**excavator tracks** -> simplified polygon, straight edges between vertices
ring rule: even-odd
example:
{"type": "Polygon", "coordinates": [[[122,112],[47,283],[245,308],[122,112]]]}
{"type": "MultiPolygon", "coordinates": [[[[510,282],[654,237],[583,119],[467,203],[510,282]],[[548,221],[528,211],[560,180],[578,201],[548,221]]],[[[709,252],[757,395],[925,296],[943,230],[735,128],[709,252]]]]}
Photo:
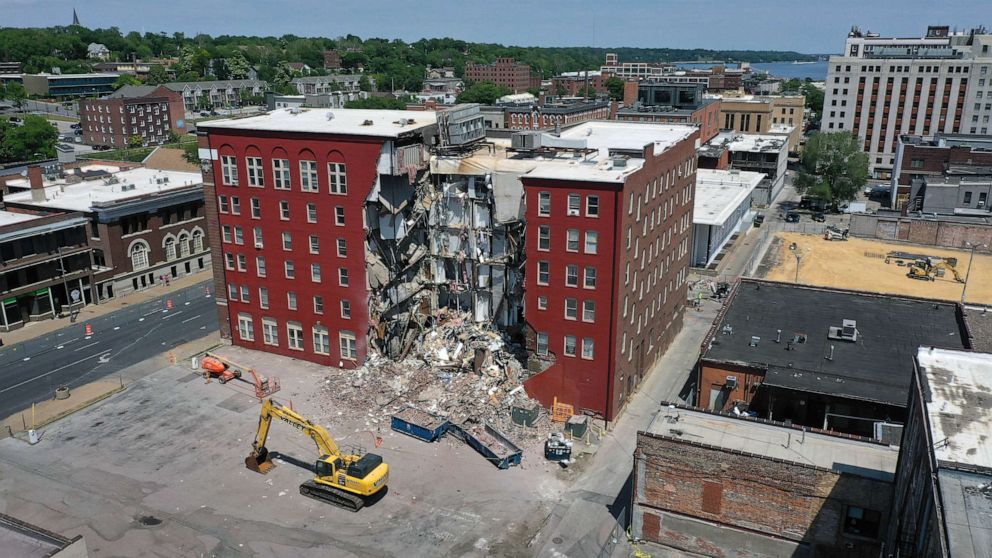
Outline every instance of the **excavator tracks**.
{"type": "Polygon", "coordinates": [[[301,495],[326,503],[355,512],[359,511],[364,505],[364,501],[361,497],[333,487],[318,484],[312,481],[308,481],[300,485],[300,491],[301,495]]]}

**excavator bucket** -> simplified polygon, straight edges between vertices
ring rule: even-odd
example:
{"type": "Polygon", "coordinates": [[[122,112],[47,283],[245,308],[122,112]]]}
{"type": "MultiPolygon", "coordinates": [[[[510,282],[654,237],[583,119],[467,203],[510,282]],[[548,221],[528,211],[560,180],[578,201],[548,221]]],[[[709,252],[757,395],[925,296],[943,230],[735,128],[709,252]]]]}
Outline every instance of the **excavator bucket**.
{"type": "Polygon", "coordinates": [[[258,450],[253,452],[245,458],[245,464],[247,469],[262,474],[267,474],[275,465],[271,460],[268,450],[264,447],[263,447],[258,450]]]}

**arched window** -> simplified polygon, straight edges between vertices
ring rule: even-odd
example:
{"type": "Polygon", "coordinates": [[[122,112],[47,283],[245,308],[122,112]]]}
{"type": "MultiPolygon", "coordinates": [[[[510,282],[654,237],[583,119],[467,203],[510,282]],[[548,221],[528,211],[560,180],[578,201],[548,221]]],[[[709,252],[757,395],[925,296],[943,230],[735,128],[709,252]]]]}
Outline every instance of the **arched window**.
{"type": "Polygon", "coordinates": [[[171,235],[165,239],[164,245],[166,254],[166,260],[169,261],[176,259],[176,253],[175,240],[171,235]]]}
{"type": "Polygon", "coordinates": [[[190,253],[190,236],[184,232],[179,235],[178,241],[180,249],[180,253],[182,257],[187,257],[190,253]]]}
{"type": "Polygon", "coordinates": [[[136,241],[130,248],[129,253],[132,263],[132,270],[139,270],[149,267],[149,261],[148,257],[149,247],[144,241],[136,241]]]}
{"type": "Polygon", "coordinates": [[[203,230],[195,229],[192,234],[193,242],[193,248],[194,252],[201,252],[203,249],[203,230]]]}

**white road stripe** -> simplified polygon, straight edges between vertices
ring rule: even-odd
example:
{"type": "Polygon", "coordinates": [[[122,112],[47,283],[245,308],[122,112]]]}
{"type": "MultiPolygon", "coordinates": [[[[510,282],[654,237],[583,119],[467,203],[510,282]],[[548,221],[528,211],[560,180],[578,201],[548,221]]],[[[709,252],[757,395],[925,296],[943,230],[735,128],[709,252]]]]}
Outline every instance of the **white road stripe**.
{"type": "Polygon", "coordinates": [[[180,311],[175,312],[163,317],[163,321],[165,319],[168,319],[172,317],[183,313],[184,312],[180,310],[180,311]]]}
{"type": "Polygon", "coordinates": [[[79,351],[95,345],[100,343],[98,341],[83,346],[76,349],[75,348],[73,352],[77,352],[79,351]]]}
{"type": "Polygon", "coordinates": [[[12,386],[0,390],[0,394],[11,390],[26,384],[45,377],[69,367],[76,365],[91,359],[103,356],[110,353],[110,351],[105,351],[104,353],[96,354],[84,358],[77,361],[52,370],[33,378],[24,381],[12,386]]]}
{"type": "Polygon", "coordinates": [[[201,316],[199,313],[198,315],[191,317],[182,321],[181,323],[186,323],[200,317],[201,316]]]}

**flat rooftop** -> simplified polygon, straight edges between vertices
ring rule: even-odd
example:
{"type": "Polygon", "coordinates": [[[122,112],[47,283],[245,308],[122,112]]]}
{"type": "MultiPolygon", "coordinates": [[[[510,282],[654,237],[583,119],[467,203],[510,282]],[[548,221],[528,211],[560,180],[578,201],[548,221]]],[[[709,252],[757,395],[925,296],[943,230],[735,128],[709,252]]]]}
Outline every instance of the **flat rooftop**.
{"type": "Polygon", "coordinates": [[[938,480],[943,508],[944,521],[949,549],[949,557],[992,558],[992,479],[992,474],[978,474],[966,471],[950,469],[938,469],[938,480]]]}
{"type": "Polygon", "coordinates": [[[764,173],[745,171],[700,169],[696,170],[696,189],[693,204],[693,223],[703,225],[723,225],[739,205],[744,202],[765,177],[764,173]]]}
{"type": "Polygon", "coordinates": [[[601,155],[606,156],[610,150],[641,151],[648,145],[654,145],[654,155],[660,155],[680,142],[689,138],[698,129],[694,126],[683,125],[606,121],[589,121],[561,132],[560,137],[568,139],[585,139],[588,147],[599,150],[601,155]]]}
{"type": "Polygon", "coordinates": [[[992,354],[949,350],[921,346],[916,355],[922,378],[926,383],[923,387],[925,395],[929,394],[927,408],[934,446],[934,451],[937,461],[992,469],[992,445],[986,442],[992,432],[992,354]]]}
{"type": "Polygon", "coordinates": [[[96,205],[107,204],[140,197],[164,193],[185,188],[202,183],[201,173],[160,170],[141,167],[85,180],[75,183],[69,183],[63,180],[45,182],[45,201],[33,202],[31,190],[24,190],[4,196],[7,202],[54,209],[88,212],[96,205]],[[135,188],[124,188],[131,185],[135,188]]]}
{"type": "Polygon", "coordinates": [[[0,514],[0,546],[3,550],[3,556],[19,558],[47,558],[68,546],[72,541],[65,537],[19,520],[10,516],[0,514]]]}
{"type": "Polygon", "coordinates": [[[785,144],[785,139],[778,135],[756,134],[739,134],[728,143],[727,148],[732,151],[755,152],[774,152],[781,151],[785,144]]]}
{"type": "Polygon", "coordinates": [[[647,429],[649,433],[689,442],[699,443],[734,452],[744,452],[765,457],[883,480],[893,480],[898,458],[898,448],[856,440],[845,437],[812,432],[804,432],[790,427],[695,410],[668,407],[661,409],[647,429]]]}
{"type": "Polygon", "coordinates": [[[259,115],[242,118],[215,120],[197,124],[198,129],[239,130],[313,133],[387,138],[396,138],[437,124],[436,114],[432,111],[376,110],[365,109],[279,109],[259,115]]]}
{"type": "Polygon", "coordinates": [[[0,210],[0,227],[28,221],[39,218],[39,216],[30,214],[12,212],[4,210],[0,210]]]}
{"type": "Polygon", "coordinates": [[[431,172],[435,174],[447,175],[483,175],[495,172],[516,175],[520,177],[570,180],[584,182],[623,183],[627,176],[643,167],[644,160],[637,158],[626,159],[623,167],[615,166],[610,158],[594,155],[577,157],[575,153],[569,152],[554,153],[542,152],[540,156],[534,156],[506,151],[505,147],[497,143],[497,147],[492,153],[481,150],[468,157],[446,156],[431,157],[431,172]]]}
{"type": "Polygon", "coordinates": [[[710,333],[710,345],[704,348],[702,358],[727,363],[736,363],[766,370],[764,384],[793,390],[882,403],[899,407],[906,407],[913,370],[913,357],[920,346],[934,346],[952,349],[966,349],[968,342],[956,304],[948,302],[745,279],[733,291],[710,333]],[[856,341],[829,338],[830,328],[840,328],[845,320],[856,321],[856,341]],[[805,341],[801,342],[790,343],[797,336],[805,336],[805,341]],[[752,337],[760,338],[752,344],[752,337]]]}

